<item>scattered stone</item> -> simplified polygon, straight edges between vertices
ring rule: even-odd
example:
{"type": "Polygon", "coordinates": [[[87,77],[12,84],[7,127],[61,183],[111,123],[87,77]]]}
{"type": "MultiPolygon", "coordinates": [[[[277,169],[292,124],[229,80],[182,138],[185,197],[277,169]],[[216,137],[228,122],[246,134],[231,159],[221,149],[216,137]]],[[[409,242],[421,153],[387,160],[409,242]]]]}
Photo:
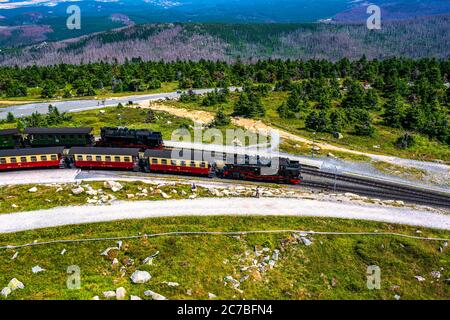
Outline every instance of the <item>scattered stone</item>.
{"type": "Polygon", "coordinates": [[[133,301],[142,300],[139,296],[131,295],[130,298],[130,300],[135,300],[133,301]]]}
{"type": "Polygon", "coordinates": [[[432,271],[430,274],[433,278],[438,279],[441,277],[441,273],[438,271],[432,271]]]}
{"type": "Polygon", "coordinates": [[[397,300],[400,300],[401,296],[397,294],[393,297],[397,300]]]}
{"type": "Polygon", "coordinates": [[[71,190],[74,195],[78,195],[84,192],[85,191],[84,188],[83,188],[80,186],[71,190]]]}
{"type": "Polygon", "coordinates": [[[191,196],[190,194],[189,199],[193,199],[192,200],[197,198],[197,195],[195,194],[192,195],[191,196]]]}
{"type": "Polygon", "coordinates": [[[100,256],[108,256],[109,252],[112,250],[120,250],[120,248],[118,247],[110,247],[108,248],[100,254],[102,255],[100,256]]]}
{"type": "Polygon", "coordinates": [[[414,278],[418,280],[420,282],[422,282],[426,280],[424,277],[420,276],[414,276],[414,278]]]}
{"type": "Polygon", "coordinates": [[[11,260],[15,260],[18,256],[19,253],[17,252],[15,252],[11,259],[11,260]]]}
{"type": "Polygon", "coordinates": [[[208,294],[208,298],[211,299],[213,299],[217,298],[217,295],[214,294],[209,292],[208,294]]]}
{"type": "Polygon", "coordinates": [[[35,273],[39,273],[44,271],[46,270],[41,267],[37,265],[37,266],[32,267],[32,273],[37,274],[35,273]]]}
{"type": "Polygon", "coordinates": [[[172,197],[168,195],[164,192],[162,190],[160,193],[162,197],[166,199],[170,199],[172,197]]]}
{"type": "Polygon", "coordinates": [[[58,193],[64,190],[63,189],[63,188],[60,187],[56,189],[56,193],[58,193]]]}
{"type": "Polygon", "coordinates": [[[151,265],[153,264],[153,259],[157,257],[159,255],[159,251],[157,251],[157,252],[150,256],[144,259],[142,263],[144,264],[151,265]]]}
{"type": "Polygon", "coordinates": [[[126,296],[126,292],[127,293],[125,288],[121,287],[120,287],[116,289],[116,293],[115,293],[117,301],[118,300],[125,300],[126,296]]]}
{"type": "Polygon", "coordinates": [[[8,287],[13,291],[14,291],[18,289],[24,289],[24,284],[17,279],[15,278],[14,278],[9,282],[8,287]]]}
{"type": "Polygon", "coordinates": [[[167,282],[165,281],[162,283],[166,284],[171,287],[175,287],[179,286],[179,283],[175,282],[167,282]]]}
{"type": "Polygon", "coordinates": [[[33,193],[37,192],[38,191],[37,187],[33,187],[29,189],[28,192],[33,193]]]}
{"type": "Polygon", "coordinates": [[[192,296],[192,290],[190,289],[189,288],[186,292],[187,295],[192,296]]]}
{"type": "Polygon", "coordinates": [[[105,291],[104,293],[103,291],[103,296],[108,299],[111,299],[116,297],[116,292],[114,291],[105,291]]]}
{"type": "Polygon", "coordinates": [[[300,238],[304,245],[308,246],[312,245],[312,241],[305,237],[302,237],[300,238]]]}
{"type": "Polygon", "coordinates": [[[138,284],[138,283],[140,284],[148,282],[151,278],[151,275],[146,271],[141,271],[137,270],[131,275],[131,279],[133,283],[138,284]]]}
{"type": "Polygon", "coordinates": [[[227,276],[224,278],[225,284],[230,283],[233,288],[236,288],[240,286],[240,282],[235,279],[231,276],[227,276]]]}
{"type": "Polygon", "coordinates": [[[99,296],[95,296],[90,300],[100,300],[99,296]]]}
{"type": "Polygon", "coordinates": [[[12,204],[11,207],[14,208],[18,208],[18,205],[14,204],[12,204]]]}
{"type": "Polygon", "coordinates": [[[68,251],[64,248],[61,252],[60,254],[63,255],[68,251]]]}
{"type": "Polygon", "coordinates": [[[114,266],[119,264],[119,260],[116,258],[114,258],[112,262],[112,266],[114,266]]]}
{"type": "Polygon", "coordinates": [[[7,298],[10,293],[11,295],[12,289],[9,287],[4,287],[1,291],[1,295],[5,298],[7,298]]]}
{"type": "Polygon", "coordinates": [[[136,196],[133,194],[127,194],[127,198],[130,199],[134,198],[136,196]]]}
{"type": "Polygon", "coordinates": [[[123,187],[119,182],[113,181],[105,181],[104,183],[104,187],[113,191],[111,192],[116,192],[122,190],[123,188],[123,187]]]}
{"type": "Polygon", "coordinates": [[[157,293],[150,290],[148,290],[144,292],[145,297],[146,296],[150,296],[153,300],[167,300],[167,298],[163,296],[162,295],[157,293]]]}

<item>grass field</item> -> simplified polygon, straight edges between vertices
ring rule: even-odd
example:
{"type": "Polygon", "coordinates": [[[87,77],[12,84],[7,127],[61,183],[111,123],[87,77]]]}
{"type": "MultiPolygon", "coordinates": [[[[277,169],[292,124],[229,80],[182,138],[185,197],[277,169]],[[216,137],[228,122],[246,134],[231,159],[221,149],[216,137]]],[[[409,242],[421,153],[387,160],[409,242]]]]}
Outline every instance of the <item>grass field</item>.
{"type": "MultiPolygon", "coordinates": [[[[79,186],[75,184],[38,185],[36,193],[27,191],[36,185],[22,185],[6,186],[0,187],[0,214],[22,211],[29,211],[46,209],[63,206],[80,205],[86,205],[88,200],[94,198],[94,195],[89,195],[84,192],[76,195],[71,191],[79,186]]],[[[164,192],[173,199],[186,199],[193,194],[189,185],[184,184],[166,185],[161,186],[151,185],[141,182],[121,182],[123,189],[116,192],[106,189],[101,181],[83,183],[82,186],[87,192],[88,186],[95,190],[103,190],[95,198],[99,198],[103,195],[111,195],[118,200],[126,200],[130,201],[137,200],[162,200],[164,199],[160,191],[164,192]],[[142,189],[147,189],[148,195],[137,195],[142,193],[142,189]],[[178,193],[173,193],[174,189],[178,193]],[[128,197],[128,195],[133,195],[133,197],[128,197]]],[[[212,195],[208,190],[202,187],[197,187],[196,195],[200,197],[207,197],[212,195]]]]}
{"type": "MultiPolygon", "coordinates": [[[[131,294],[144,298],[143,292],[150,289],[171,299],[208,299],[208,292],[214,293],[220,299],[393,299],[396,294],[402,299],[449,299],[450,293],[450,250],[447,246],[441,253],[438,249],[444,243],[385,236],[342,235],[312,236],[312,245],[308,246],[296,242],[290,233],[237,236],[169,236],[124,240],[121,251],[113,250],[106,256],[99,255],[108,247],[117,246],[116,241],[108,241],[54,244],[16,249],[0,249],[0,287],[6,286],[13,276],[24,283],[25,289],[14,291],[7,299],[90,299],[97,295],[103,298],[102,292],[115,289],[122,286],[131,294]],[[265,271],[243,271],[242,267],[250,265],[253,258],[259,260],[277,248],[281,251],[273,269],[265,271]],[[81,290],[67,290],[66,283],[68,275],[66,271],[69,265],[78,265],[81,270],[81,290]],[[372,264],[381,268],[381,290],[371,290],[367,288],[367,268],[372,264]],[[132,284],[129,277],[136,270],[146,270],[153,276],[147,284],[132,284]],[[223,283],[226,276],[231,276],[235,279],[244,279],[237,290],[223,283]],[[160,252],[151,265],[143,265],[142,260],[158,251],[160,252]],[[33,275],[31,268],[37,265],[47,270],[33,275]],[[255,249],[260,250],[267,248],[268,252],[259,257],[255,256],[255,249]],[[442,276],[438,279],[430,276],[433,271],[439,271],[442,276]],[[173,287],[166,285],[167,281],[178,282],[179,286],[173,287]],[[425,281],[418,281],[415,276],[424,276],[425,281]],[[114,258],[118,258],[118,265],[111,265],[114,258]],[[61,255],[63,248],[67,253],[61,255]]],[[[280,217],[229,217],[206,217],[160,218],[63,227],[11,234],[0,234],[0,245],[10,245],[58,239],[71,239],[124,236],[175,231],[228,231],[288,229],[321,231],[394,232],[417,236],[416,228],[378,223],[332,219],[280,217]]],[[[450,237],[449,232],[421,229],[421,236],[450,237]]]]}

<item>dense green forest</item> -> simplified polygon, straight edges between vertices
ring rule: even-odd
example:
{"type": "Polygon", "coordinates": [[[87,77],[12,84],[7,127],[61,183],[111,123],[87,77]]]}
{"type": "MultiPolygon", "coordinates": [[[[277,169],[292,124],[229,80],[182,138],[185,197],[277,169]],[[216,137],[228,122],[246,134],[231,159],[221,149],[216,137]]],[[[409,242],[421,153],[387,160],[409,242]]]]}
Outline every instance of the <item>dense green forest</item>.
{"type": "MultiPolygon", "coordinates": [[[[5,97],[27,96],[28,89],[39,87],[42,98],[82,96],[94,96],[97,90],[107,87],[113,92],[137,92],[160,87],[165,82],[178,82],[181,89],[213,87],[224,88],[231,85],[244,87],[234,106],[234,114],[246,117],[259,117],[266,113],[260,99],[272,91],[289,91],[288,98],[278,108],[279,117],[287,119],[304,116],[306,128],[318,132],[338,133],[344,128],[352,128],[355,135],[370,136],[374,133],[373,115],[379,115],[386,126],[405,130],[405,136],[399,138],[398,145],[405,148],[414,143],[413,132],[421,133],[450,145],[449,113],[450,107],[450,92],[448,81],[450,74],[450,60],[422,59],[418,60],[406,59],[368,60],[364,57],[356,61],[341,60],[334,63],[323,60],[264,60],[253,64],[216,62],[202,60],[198,62],[144,62],[136,58],[123,64],[96,63],[77,65],[60,65],[41,67],[35,66],[23,68],[13,67],[0,67],[0,94],[5,97]]],[[[202,103],[207,106],[226,102],[229,93],[219,90],[206,96],[202,103]]],[[[183,95],[182,100],[198,99],[194,96],[183,95]]]]}

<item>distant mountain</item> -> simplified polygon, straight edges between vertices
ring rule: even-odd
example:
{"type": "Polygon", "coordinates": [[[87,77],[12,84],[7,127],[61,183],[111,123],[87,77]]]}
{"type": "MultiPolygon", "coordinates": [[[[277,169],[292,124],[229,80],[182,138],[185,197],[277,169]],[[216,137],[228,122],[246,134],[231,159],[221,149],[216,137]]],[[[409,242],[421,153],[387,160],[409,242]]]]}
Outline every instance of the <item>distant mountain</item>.
{"type": "MultiPolygon", "coordinates": [[[[251,23],[292,23],[315,22],[321,20],[328,20],[342,22],[364,22],[367,18],[366,8],[372,2],[364,0],[0,0],[0,47],[16,46],[35,43],[43,41],[56,41],[80,36],[133,24],[160,23],[178,22],[182,23],[192,22],[251,23]],[[75,4],[81,8],[82,21],[80,30],[70,30],[66,28],[67,6],[75,4]]],[[[402,19],[407,20],[424,16],[450,13],[450,0],[377,0],[373,2],[382,7],[382,21],[397,20],[402,19]]]]}
{"type": "Polygon", "coordinates": [[[450,27],[450,14],[403,21],[384,22],[381,30],[368,30],[364,24],[320,23],[294,24],[159,24],[137,25],[78,38],[29,46],[17,50],[5,51],[0,55],[0,64],[13,65],[27,65],[35,63],[43,65],[58,63],[77,63],[97,61],[117,61],[122,62],[127,59],[138,58],[145,60],[197,60],[201,59],[230,61],[239,57],[245,61],[270,58],[293,59],[322,59],[335,60],[343,58],[357,59],[364,55],[368,58],[386,59],[393,56],[418,58],[425,57],[448,58],[450,51],[450,38],[448,34],[450,27]]]}

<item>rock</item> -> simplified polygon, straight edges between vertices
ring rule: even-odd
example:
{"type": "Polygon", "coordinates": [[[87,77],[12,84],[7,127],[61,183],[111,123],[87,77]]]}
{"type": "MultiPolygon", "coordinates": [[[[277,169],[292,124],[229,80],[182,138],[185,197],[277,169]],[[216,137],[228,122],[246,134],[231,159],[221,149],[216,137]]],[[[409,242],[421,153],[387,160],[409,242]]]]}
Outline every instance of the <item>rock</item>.
{"type": "Polygon", "coordinates": [[[213,299],[217,298],[217,295],[214,294],[209,292],[208,294],[208,298],[211,299],[213,299]]]}
{"type": "Polygon", "coordinates": [[[230,283],[233,288],[235,288],[239,287],[240,283],[240,282],[235,279],[231,276],[226,276],[224,279],[225,283],[230,283]]]}
{"type": "Polygon", "coordinates": [[[327,152],[327,157],[333,158],[337,158],[335,155],[330,152],[328,154],[327,152]]]}
{"type": "Polygon", "coordinates": [[[33,193],[37,192],[38,191],[37,187],[33,187],[29,189],[28,192],[33,193]]]}
{"type": "Polygon", "coordinates": [[[134,198],[136,196],[133,194],[127,194],[127,198],[130,199],[134,198]]]}
{"type": "Polygon", "coordinates": [[[401,296],[396,294],[394,297],[396,300],[400,300],[401,296]]]}
{"type": "Polygon", "coordinates": [[[65,254],[67,250],[65,249],[63,249],[60,254],[63,255],[65,254]]]}
{"type": "Polygon", "coordinates": [[[18,208],[18,205],[14,204],[12,204],[11,207],[14,208],[18,208]]]}
{"type": "Polygon", "coordinates": [[[441,273],[438,271],[433,271],[429,274],[434,278],[439,279],[441,277],[441,273]]]}
{"type": "Polygon", "coordinates": [[[11,259],[11,260],[15,260],[18,256],[19,253],[17,252],[15,252],[11,259]]]}
{"type": "Polygon", "coordinates": [[[126,296],[126,292],[127,293],[125,288],[121,287],[120,287],[116,289],[116,293],[115,293],[117,301],[118,300],[125,300],[126,296]]]}
{"type": "Polygon", "coordinates": [[[46,270],[41,267],[37,265],[37,266],[32,267],[32,273],[37,274],[35,273],[39,273],[44,271],[46,270]]]}
{"type": "Polygon", "coordinates": [[[73,194],[78,195],[84,192],[85,191],[84,188],[83,188],[80,186],[71,190],[73,194]]]}
{"type": "Polygon", "coordinates": [[[380,149],[381,148],[380,145],[373,145],[373,148],[376,149],[380,149]]]}
{"type": "Polygon", "coordinates": [[[304,245],[308,246],[312,245],[312,241],[305,237],[302,237],[300,238],[304,245]]]}
{"type": "Polygon", "coordinates": [[[116,292],[114,291],[105,291],[104,293],[103,291],[103,296],[108,299],[111,299],[116,297],[116,292]]]}
{"type": "Polygon", "coordinates": [[[62,189],[64,188],[59,187],[61,188],[57,188],[56,190],[56,193],[58,193],[64,190],[62,189]]]}
{"type": "Polygon", "coordinates": [[[120,250],[120,248],[118,247],[110,247],[108,248],[100,254],[102,255],[100,256],[108,256],[109,252],[112,250],[120,250]]]}
{"type": "Polygon", "coordinates": [[[159,251],[157,251],[157,252],[150,256],[144,259],[142,263],[144,264],[151,265],[153,264],[153,259],[157,257],[159,255],[159,251]]]}
{"type": "Polygon", "coordinates": [[[272,259],[276,261],[279,259],[279,250],[277,249],[275,249],[272,255],[272,259]]]}
{"type": "Polygon", "coordinates": [[[99,296],[95,296],[90,300],[100,300],[99,296]]]}
{"type": "Polygon", "coordinates": [[[192,200],[197,198],[197,195],[195,194],[192,195],[191,196],[190,194],[189,199],[193,199],[192,200]]]}
{"type": "Polygon", "coordinates": [[[422,282],[426,280],[424,277],[420,276],[414,276],[414,278],[418,280],[420,282],[422,282]]]}
{"type": "Polygon", "coordinates": [[[170,199],[172,197],[168,195],[164,192],[162,190],[160,193],[162,197],[166,199],[170,199]]]}
{"type": "Polygon", "coordinates": [[[112,266],[114,266],[119,264],[119,260],[116,258],[114,258],[112,262],[112,266]]]}
{"type": "Polygon", "coordinates": [[[114,192],[115,192],[119,191],[123,189],[123,187],[119,182],[113,181],[105,181],[104,183],[104,187],[108,189],[110,189],[114,192]]]}
{"type": "Polygon", "coordinates": [[[175,287],[179,286],[179,283],[175,282],[168,282],[164,281],[163,283],[164,283],[171,287],[175,287]]]}
{"type": "Polygon", "coordinates": [[[148,290],[144,292],[145,297],[146,296],[150,296],[153,300],[167,300],[167,298],[157,293],[150,290],[148,290]]]}
{"type": "Polygon", "coordinates": [[[186,196],[187,195],[186,191],[182,190],[181,193],[181,195],[186,196]]]}
{"type": "Polygon", "coordinates": [[[151,279],[151,275],[146,271],[141,271],[137,270],[131,275],[131,279],[133,283],[138,284],[146,283],[147,282],[151,279]]]}
{"type": "Polygon", "coordinates": [[[9,294],[11,294],[12,291],[10,287],[4,287],[1,291],[1,296],[4,296],[2,297],[7,298],[9,294]]]}
{"type": "Polygon", "coordinates": [[[186,292],[187,295],[192,296],[192,290],[190,289],[189,288],[186,292]]]}
{"type": "Polygon", "coordinates": [[[174,188],[171,192],[174,194],[178,194],[178,191],[175,189],[174,188]]]}
{"type": "Polygon", "coordinates": [[[133,301],[142,300],[139,296],[131,295],[130,298],[130,300],[135,300],[133,301]]]}
{"type": "Polygon", "coordinates": [[[9,282],[8,287],[13,291],[14,291],[18,289],[24,289],[24,284],[17,279],[15,278],[14,278],[9,282]]]}

